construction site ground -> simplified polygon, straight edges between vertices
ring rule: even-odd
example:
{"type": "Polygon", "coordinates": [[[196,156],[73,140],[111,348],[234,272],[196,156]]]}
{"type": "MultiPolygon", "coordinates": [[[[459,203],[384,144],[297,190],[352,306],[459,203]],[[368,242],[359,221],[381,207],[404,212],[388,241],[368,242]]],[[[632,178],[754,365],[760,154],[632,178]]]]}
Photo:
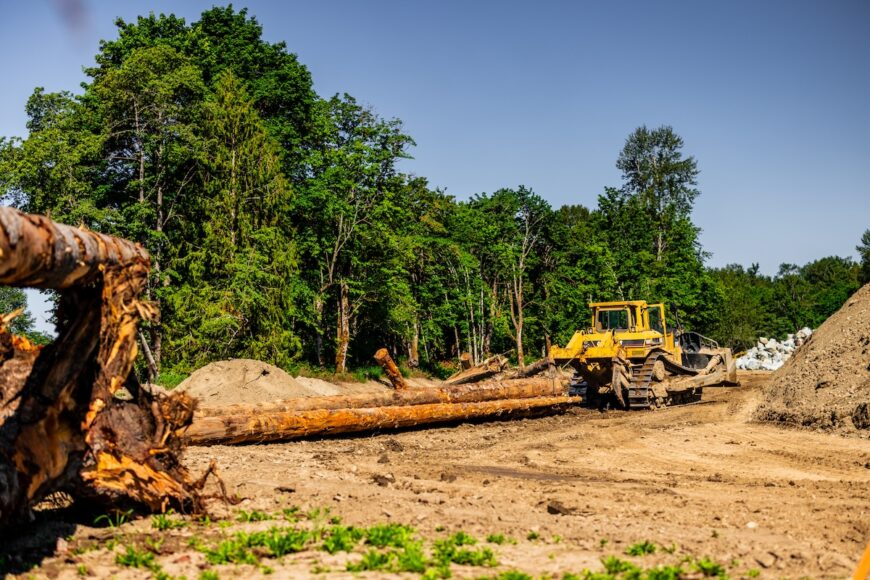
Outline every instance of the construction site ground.
{"type": "MultiPolygon", "coordinates": [[[[186,458],[192,472],[201,472],[215,459],[230,492],[248,498],[234,507],[214,501],[211,515],[229,519],[225,525],[156,532],[149,517],[98,529],[81,521],[67,526],[64,538],[51,518],[64,517],[65,510],[45,510],[38,516],[36,533],[22,534],[20,553],[38,553],[38,543],[53,542],[47,552],[27,563],[37,565],[24,576],[75,577],[83,576],[150,577],[149,571],[117,565],[117,554],[132,542],[144,547],[149,538],[169,538],[154,551],[164,572],[195,579],[207,565],[201,552],[189,547],[197,533],[207,542],[240,530],[261,529],[276,522],[239,522],[239,513],[277,514],[295,505],[304,513],[327,507],[346,524],[362,526],[391,522],[411,524],[424,539],[463,531],[480,539],[496,533],[517,541],[491,546],[499,562],[496,568],[453,566],[454,577],[477,577],[511,569],[559,578],[563,573],[602,569],[601,559],[613,555],[648,566],[678,561],[682,556],[708,557],[727,566],[731,577],[849,578],[870,537],[870,441],[754,423],[751,418],[769,374],[742,372],[740,388],[707,388],[702,403],[647,412],[599,411],[579,408],[561,416],[457,425],[364,436],[258,445],[189,448],[186,458]],[[646,540],[660,546],[654,555],[625,557],[626,548],[646,540]]],[[[344,565],[361,555],[310,550],[267,563],[277,577],[303,577],[326,571],[351,578],[344,565]]],[[[221,577],[260,576],[265,569],[245,564],[214,567],[221,577]]]]}

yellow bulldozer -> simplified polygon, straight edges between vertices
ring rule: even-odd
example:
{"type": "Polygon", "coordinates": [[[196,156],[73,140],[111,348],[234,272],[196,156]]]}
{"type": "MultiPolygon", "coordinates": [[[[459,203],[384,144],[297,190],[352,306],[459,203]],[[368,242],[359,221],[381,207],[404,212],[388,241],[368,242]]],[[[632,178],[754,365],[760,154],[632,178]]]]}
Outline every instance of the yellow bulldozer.
{"type": "Polygon", "coordinates": [[[576,332],[564,348],[556,346],[551,348],[551,358],[559,365],[572,367],[575,372],[570,384],[570,394],[581,396],[588,405],[601,407],[613,404],[630,409],[646,409],[675,404],[682,404],[699,401],[705,386],[737,384],[736,366],[730,349],[719,347],[718,343],[698,333],[684,331],[678,317],[672,326],[666,317],[665,305],[637,301],[598,302],[589,304],[592,314],[590,327],[576,332]]]}

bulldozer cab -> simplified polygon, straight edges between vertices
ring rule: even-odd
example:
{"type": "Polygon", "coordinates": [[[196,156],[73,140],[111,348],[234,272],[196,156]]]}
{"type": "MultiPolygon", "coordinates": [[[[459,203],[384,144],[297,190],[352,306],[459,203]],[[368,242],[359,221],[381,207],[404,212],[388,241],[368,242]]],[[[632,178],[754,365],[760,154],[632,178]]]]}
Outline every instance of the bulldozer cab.
{"type": "Polygon", "coordinates": [[[666,333],[665,312],[663,304],[648,304],[644,301],[628,301],[624,302],[613,302],[591,303],[589,305],[592,311],[592,332],[606,332],[612,330],[616,332],[638,332],[651,331],[656,332],[664,336],[666,333]]]}

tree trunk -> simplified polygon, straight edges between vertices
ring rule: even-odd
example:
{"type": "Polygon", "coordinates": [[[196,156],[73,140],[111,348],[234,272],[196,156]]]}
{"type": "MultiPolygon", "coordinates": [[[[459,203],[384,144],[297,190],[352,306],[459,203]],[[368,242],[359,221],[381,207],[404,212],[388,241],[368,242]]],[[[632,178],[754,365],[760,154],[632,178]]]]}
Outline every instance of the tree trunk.
{"type": "Polygon", "coordinates": [[[419,322],[415,319],[413,326],[413,332],[409,349],[409,353],[408,366],[412,368],[419,368],[419,340],[420,336],[419,329],[419,322]]]}
{"type": "Polygon", "coordinates": [[[386,348],[381,348],[375,353],[374,358],[384,370],[388,377],[394,389],[398,391],[407,390],[408,386],[398,367],[390,356],[386,348]]]}
{"type": "Polygon", "coordinates": [[[0,284],[60,289],[58,338],[39,352],[25,382],[20,382],[21,366],[8,364],[22,357],[0,358],[0,383],[3,387],[0,415],[0,482],[0,523],[11,523],[27,517],[31,506],[57,490],[107,506],[134,505],[152,510],[200,508],[199,493],[180,461],[182,443],[178,433],[191,422],[194,402],[183,393],[156,398],[140,387],[131,371],[137,352],[136,327],[140,319],[153,319],[157,314],[152,305],[138,300],[148,281],[149,255],[140,247],[124,240],[56,224],[45,217],[24,214],[9,208],[0,208],[0,284]]]}
{"type": "Polygon", "coordinates": [[[335,373],[346,373],[347,356],[350,339],[349,289],[345,281],[340,282],[340,298],[338,308],[338,327],[337,331],[336,364],[335,373]]]}
{"type": "Polygon", "coordinates": [[[519,398],[460,403],[439,403],[399,406],[386,406],[367,408],[318,409],[306,411],[292,411],[285,413],[263,413],[258,410],[227,416],[197,420],[187,432],[188,442],[193,445],[233,444],[272,441],[284,441],[305,437],[330,435],[407,427],[486,417],[493,418],[562,412],[572,403],[570,398],[565,396],[519,398]]]}

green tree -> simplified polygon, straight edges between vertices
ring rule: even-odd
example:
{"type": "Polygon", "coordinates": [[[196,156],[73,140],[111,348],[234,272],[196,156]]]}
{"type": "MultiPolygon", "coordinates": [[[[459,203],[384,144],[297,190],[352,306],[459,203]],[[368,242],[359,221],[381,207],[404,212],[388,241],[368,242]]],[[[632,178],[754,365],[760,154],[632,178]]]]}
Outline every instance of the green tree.
{"type": "Polygon", "coordinates": [[[328,335],[329,325],[325,316],[327,305],[332,303],[335,313],[335,364],[337,372],[345,372],[352,333],[352,326],[365,302],[377,299],[381,292],[379,276],[390,276],[389,270],[396,268],[394,238],[390,231],[393,209],[405,179],[397,170],[397,160],[407,157],[407,150],[413,143],[398,120],[384,120],[370,109],[359,105],[352,96],[335,96],[326,103],[323,113],[328,121],[328,131],[321,145],[312,156],[312,177],[301,192],[297,206],[298,220],[304,230],[300,248],[310,265],[307,269],[314,276],[309,279],[313,294],[313,319],[316,335],[315,355],[319,364],[323,363],[322,350],[323,338],[328,335]]]}
{"type": "Polygon", "coordinates": [[[35,320],[27,308],[27,300],[25,292],[22,289],[0,286],[0,316],[11,313],[22,308],[22,313],[12,320],[9,329],[12,334],[25,335],[34,331],[35,320]]]}
{"type": "Polygon", "coordinates": [[[676,306],[682,318],[690,327],[707,330],[713,323],[721,297],[703,264],[706,257],[699,243],[699,229],[691,222],[691,209],[699,193],[695,186],[698,173],[696,159],[682,155],[683,140],[669,127],[661,127],[651,131],[641,126],[630,135],[618,158],[617,167],[623,172],[623,186],[619,189],[608,187],[599,199],[598,229],[611,250],[616,274],[618,298],[640,298],[665,302],[676,306]]]}
{"type": "Polygon", "coordinates": [[[268,134],[245,89],[228,69],[218,77],[214,94],[205,101],[202,127],[203,149],[200,176],[204,194],[198,201],[197,214],[205,217],[200,235],[182,245],[175,275],[178,288],[165,294],[171,298],[168,323],[172,359],[180,362],[188,370],[216,358],[251,357],[287,367],[298,357],[301,345],[298,337],[292,332],[298,279],[290,216],[292,191],[282,173],[278,146],[268,134]]]}
{"type": "Polygon", "coordinates": [[[669,234],[675,223],[690,216],[694,202],[700,192],[696,188],[699,171],[693,156],[682,158],[683,140],[668,125],[651,130],[642,125],[629,136],[617,160],[616,167],[622,171],[623,182],[621,196],[637,198],[650,217],[654,239],[653,250],[657,261],[661,261],[668,248],[669,234]]]}
{"type": "Polygon", "coordinates": [[[861,239],[861,243],[856,248],[859,253],[861,261],[861,279],[862,283],[870,283],[870,228],[863,233],[861,239]]]}

